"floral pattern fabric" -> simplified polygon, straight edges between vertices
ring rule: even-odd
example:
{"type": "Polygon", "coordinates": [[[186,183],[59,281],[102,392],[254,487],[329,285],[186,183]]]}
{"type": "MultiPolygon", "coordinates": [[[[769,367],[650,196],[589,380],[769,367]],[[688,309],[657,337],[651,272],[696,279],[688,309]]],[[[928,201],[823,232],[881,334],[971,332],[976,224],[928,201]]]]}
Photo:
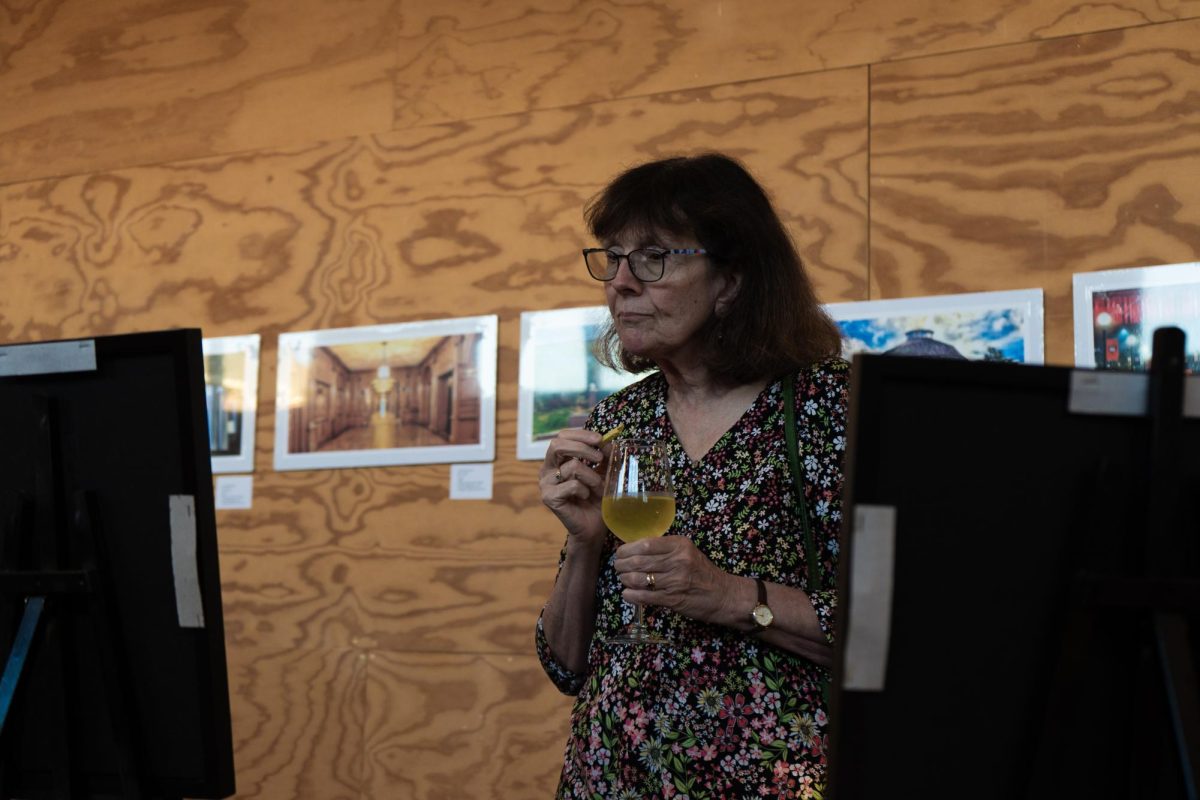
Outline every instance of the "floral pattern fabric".
{"type": "MultiPolygon", "coordinates": [[[[621,543],[609,534],[597,587],[597,618],[586,675],[575,674],[554,659],[538,619],[537,651],[548,676],[563,693],[576,695],[558,797],[576,800],[607,798],[669,798],[697,800],[741,800],[745,798],[820,798],[824,790],[827,715],[822,694],[829,670],[801,657],[768,645],[751,634],[693,620],[662,608],[646,607],[645,623],[673,642],[672,648],[606,644],[605,639],[632,621],[633,607],[622,602],[612,554],[621,543]]],[[[796,375],[796,419],[807,509],[825,588],[809,590],[803,529],[797,516],[785,442],[782,379],[768,385],[745,413],[698,462],[692,462],[677,439],[666,412],[667,384],[659,372],[603,400],[593,412],[587,427],[601,431],[625,423],[624,436],[666,441],[677,494],[675,520],[668,534],[686,536],[719,567],[732,574],[755,577],[807,591],[830,643],[837,597],[832,588],[838,557],[848,364],[830,359],[796,375]]]]}

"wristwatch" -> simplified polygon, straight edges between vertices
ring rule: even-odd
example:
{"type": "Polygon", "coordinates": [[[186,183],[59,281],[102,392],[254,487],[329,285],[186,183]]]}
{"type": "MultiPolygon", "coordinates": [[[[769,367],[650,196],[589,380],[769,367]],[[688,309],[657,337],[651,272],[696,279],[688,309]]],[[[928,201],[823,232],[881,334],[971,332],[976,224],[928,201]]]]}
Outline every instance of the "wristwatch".
{"type": "Polygon", "coordinates": [[[750,615],[755,625],[754,632],[760,632],[771,626],[774,620],[774,614],[767,604],[766,583],[760,578],[756,578],[757,590],[757,602],[750,615]]]}

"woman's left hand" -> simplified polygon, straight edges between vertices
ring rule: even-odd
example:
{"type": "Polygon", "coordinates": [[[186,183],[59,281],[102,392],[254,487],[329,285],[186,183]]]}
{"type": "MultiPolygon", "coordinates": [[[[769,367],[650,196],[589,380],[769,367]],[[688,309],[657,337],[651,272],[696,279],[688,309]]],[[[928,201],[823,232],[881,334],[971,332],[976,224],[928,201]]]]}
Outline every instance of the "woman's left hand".
{"type": "Polygon", "coordinates": [[[665,607],[690,618],[711,622],[718,618],[724,603],[729,599],[728,587],[736,578],[720,569],[685,536],[671,535],[646,539],[623,545],[616,550],[614,567],[625,589],[621,595],[626,602],[665,607]]]}

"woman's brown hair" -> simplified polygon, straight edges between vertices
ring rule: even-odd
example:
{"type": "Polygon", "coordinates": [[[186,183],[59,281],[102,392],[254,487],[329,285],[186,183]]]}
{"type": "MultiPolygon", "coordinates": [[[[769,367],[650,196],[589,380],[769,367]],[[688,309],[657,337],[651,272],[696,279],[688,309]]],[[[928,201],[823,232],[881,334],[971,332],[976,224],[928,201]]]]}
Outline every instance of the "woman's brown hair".
{"type": "MultiPolygon", "coordinates": [[[[585,219],[593,235],[601,242],[613,241],[625,233],[691,235],[706,252],[715,269],[741,275],[740,289],[724,315],[713,317],[702,331],[709,370],[716,381],[731,385],[778,377],[840,353],[841,337],[837,326],[821,307],[794,244],[764,190],[741,163],[723,154],[711,153],[693,156],[670,158],[633,167],[615,178],[585,209],[585,219]]],[[[596,341],[596,356],[608,366],[639,374],[655,367],[653,362],[624,351],[611,320],[596,341]]]]}

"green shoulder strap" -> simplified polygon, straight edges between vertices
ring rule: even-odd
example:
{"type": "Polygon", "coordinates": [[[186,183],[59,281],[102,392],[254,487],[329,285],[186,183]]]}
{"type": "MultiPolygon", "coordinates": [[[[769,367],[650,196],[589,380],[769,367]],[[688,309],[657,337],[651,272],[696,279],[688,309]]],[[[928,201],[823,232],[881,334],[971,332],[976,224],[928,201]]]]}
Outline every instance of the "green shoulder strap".
{"type": "Polygon", "coordinates": [[[801,523],[807,560],[807,574],[809,591],[820,591],[823,587],[818,555],[812,533],[805,497],[804,485],[799,456],[795,414],[795,376],[789,372],[783,385],[785,421],[785,434],[789,467],[794,486],[795,504],[801,523]]]}

